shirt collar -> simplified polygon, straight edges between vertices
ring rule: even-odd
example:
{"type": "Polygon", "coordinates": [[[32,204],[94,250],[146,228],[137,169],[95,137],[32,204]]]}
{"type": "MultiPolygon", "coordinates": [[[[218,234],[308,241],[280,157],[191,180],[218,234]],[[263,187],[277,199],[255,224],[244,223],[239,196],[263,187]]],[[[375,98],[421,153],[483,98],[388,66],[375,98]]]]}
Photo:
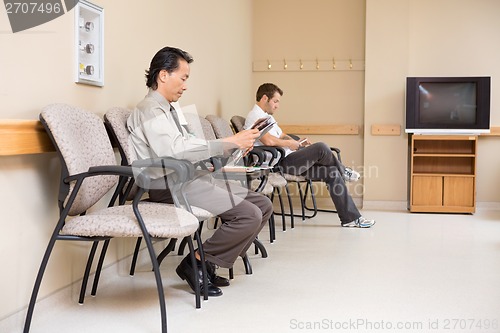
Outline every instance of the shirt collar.
{"type": "Polygon", "coordinates": [[[166,100],[164,96],[160,94],[157,90],[154,90],[150,88],[148,92],[147,98],[148,96],[156,101],[163,107],[167,110],[170,110],[170,103],[166,100]]]}

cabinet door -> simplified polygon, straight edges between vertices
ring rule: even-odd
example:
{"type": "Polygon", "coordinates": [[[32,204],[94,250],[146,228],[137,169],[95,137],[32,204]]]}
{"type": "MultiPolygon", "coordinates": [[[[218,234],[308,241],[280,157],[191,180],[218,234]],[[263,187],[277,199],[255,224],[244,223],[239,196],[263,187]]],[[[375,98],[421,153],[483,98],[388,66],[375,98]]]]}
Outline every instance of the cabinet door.
{"type": "Polygon", "coordinates": [[[441,206],[443,203],[442,199],[443,197],[443,176],[413,176],[412,193],[412,204],[418,206],[441,206]]]}
{"type": "Polygon", "coordinates": [[[448,177],[444,176],[444,206],[451,206],[474,207],[474,178],[470,177],[448,177]]]}

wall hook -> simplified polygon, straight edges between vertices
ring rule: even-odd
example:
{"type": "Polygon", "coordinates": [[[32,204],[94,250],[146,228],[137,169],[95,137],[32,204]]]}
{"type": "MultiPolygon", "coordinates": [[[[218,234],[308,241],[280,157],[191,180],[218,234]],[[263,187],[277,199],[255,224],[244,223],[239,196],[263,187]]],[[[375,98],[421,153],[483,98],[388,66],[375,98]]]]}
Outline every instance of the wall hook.
{"type": "Polygon", "coordinates": [[[284,71],[285,70],[287,70],[287,64],[286,59],[283,59],[284,66],[283,64],[284,71]]]}
{"type": "Polygon", "coordinates": [[[269,71],[272,67],[272,66],[269,60],[267,60],[268,66],[267,67],[269,71]]]}
{"type": "Polygon", "coordinates": [[[303,64],[302,59],[299,59],[300,64],[300,68],[302,71],[303,67],[303,64]]]}
{"type": "Polygon", "coordinates": [[[331,67],[335,70],[336,69],[336,65],[335,58],[332,58],[333,66],[331,67]]]}
{"type": "Polygon", "coordinates": [[[316,59],[316,69],[319,70],[320,68],[319,61],[317,57],[316,59]]]}
{"type": "Polygon", "coordinates": [[[349,59],[349,69],[352,69],[353,67],[352,59],[349,59]]]}

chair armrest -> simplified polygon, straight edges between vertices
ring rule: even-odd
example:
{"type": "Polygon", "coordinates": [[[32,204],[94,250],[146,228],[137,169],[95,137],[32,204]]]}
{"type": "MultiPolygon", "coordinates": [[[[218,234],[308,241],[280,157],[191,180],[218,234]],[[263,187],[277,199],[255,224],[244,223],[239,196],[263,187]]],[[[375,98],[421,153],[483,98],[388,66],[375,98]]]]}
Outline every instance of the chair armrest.
{"type": "Polygon", "coordinates": [[[71,181],[80,180],[84,178],[89,177],[101,175],[112,175],[129,177],[133,176],[132,168],[129,166],[107,165],[103,165],[105,166],[100,166],[90,167],[88,171],[81,173],[68,176],[63,179],[64,183],[70,183],[71,181]]]}
{"type": "Polygon", "coordinates": [[[270,153],[272,158],[268,161],[268,165],[272,165],[275,160],[279,161],[283,156],[284,158],[284,151],[282,148],[273,146],[257,146],[253,149],[263,152],[264,156],[264,157],[263,161],[258,165],[260,165],[265,162],[267,157],[266,153],[270,153]]]}
{"type": "Polygon", "coordinates": [[[182,160],[169,157],[161,157],[157,158],[153,158],[137,160],[132,163],[132,168],[136,182],[139,186],[150,190],[151,183],[157,179],[162,178],[173,172],[176,174],[175,180],[171,179],[177,184],[186,182],[194,178],[194,167],[192,163],[186,160],[182,160]]]}
{"type": "Polygon", "coordinates": [[[253,148],[253,149],[248,152],[247,156],[244,157],[245,162],[245,166],[251,166],[251,160],[247,157],[252,156],[257,157],[257,162],[254,162],[253,165],[257,165],[258,166],[262,165],[262,163],[264,163],[266,156],[264,151],[260,150],[256,147],[253,148]]]}

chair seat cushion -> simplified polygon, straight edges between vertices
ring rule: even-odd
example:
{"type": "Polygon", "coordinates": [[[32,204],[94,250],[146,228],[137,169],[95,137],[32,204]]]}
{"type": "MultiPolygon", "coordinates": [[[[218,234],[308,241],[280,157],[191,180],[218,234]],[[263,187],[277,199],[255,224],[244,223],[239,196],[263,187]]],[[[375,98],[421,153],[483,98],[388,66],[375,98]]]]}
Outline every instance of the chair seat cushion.
{"type": "Polygon", "coordinates": [[[284,176],[285,179],[289,181],[297,181],[301,182],[306,181],[306,178],[304,176],[288,174],[285,173],[284,176]]]}
{"type": "MultiPolygon", "coordinates": [[[[269,195],[270,194],[274,191],[274,187],[270,184],[269,179],[264,186],[264,188],[259,192],[265,195],[269,195]]],[[[250,185],[251,190],[255,191],[259,186],[261,182],[261,180],[257,179],[255,179],[251,181],[251,187],[250,185]]]]}
{"type": "MultiPolygon", "coordinates": [[[[131,205],[125,205],[121,206],[116,206],[95,211],[82,216],[78,216],[73,218],[67,222],[61,231],[62,235],[90,236],[113,237],[139,237],[143,236],[142,232],[136,218],[131,205]]],[[[149,233],[152,237],[163,238],[181,238],[193,234],[197,229],[199,225],[198,218],[194,215],[181,208],[177,208],[172,205],[157,203],[140,203],[139,209],[149,233]]]]}
{"type": "Polygon", "coordinates": [[[199,207],[193,206],[191,206],[192,212],[198,219],[200,221],[204,221],[208,219],[217,216],[208,211],[199,207]]]}
{"type": "Polygon", "coordinates": [[[286,186],[287,182],[287,180],[282,176],[278,173],[270,173],[268,177],[268,183],[269,183],[274,187],[282,187],[286,186]]]}

